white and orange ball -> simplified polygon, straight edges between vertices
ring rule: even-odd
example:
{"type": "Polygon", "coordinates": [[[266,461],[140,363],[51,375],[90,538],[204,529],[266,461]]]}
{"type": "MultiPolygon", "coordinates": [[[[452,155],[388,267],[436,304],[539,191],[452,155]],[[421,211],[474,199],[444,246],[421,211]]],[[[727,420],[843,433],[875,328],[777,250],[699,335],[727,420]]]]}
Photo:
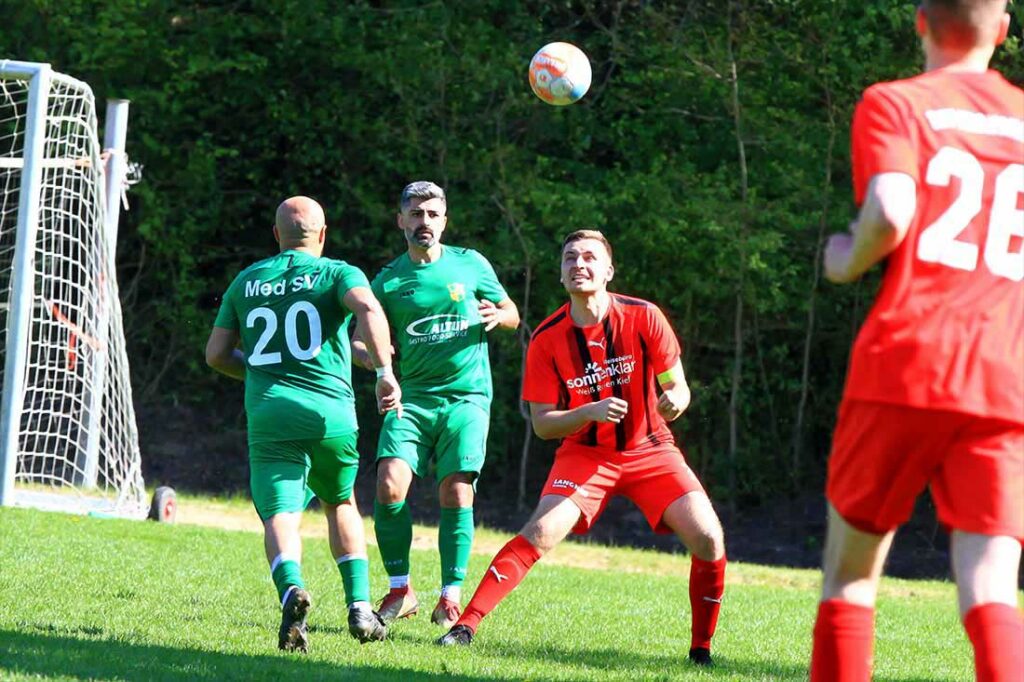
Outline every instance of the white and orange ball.
{"type": "Polygon", "coordinates": [[[590,63],[585,53],[573,44],[562,42],[553,42],[539,49],[531,60],[529,67],[529,82],[534,93],[545,102],[557,106],[563,106],[571,104],[583,97],[591,85],[592,73],[590,63]]]}

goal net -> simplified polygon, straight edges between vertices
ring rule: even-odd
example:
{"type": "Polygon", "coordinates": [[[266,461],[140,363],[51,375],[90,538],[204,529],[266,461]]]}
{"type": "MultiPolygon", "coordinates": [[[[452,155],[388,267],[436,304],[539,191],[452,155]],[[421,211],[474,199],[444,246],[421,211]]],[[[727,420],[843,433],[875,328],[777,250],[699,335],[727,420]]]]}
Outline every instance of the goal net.
{"type": "MultiPolygon", "coordinates": [[[[147,509],[114,262],[117,212],[122,182],[109,182],[98,138],[94,96],[87,84],[49,70],[49,66],[0,61],[0,381],[4,388],[0,411],[0,503],[143,518],[147,509]],[[106,218],[113,211],[113,229],[106,218]]],[[[109,165],[114,169],[124,169],[123,158],[109,165]]]]}

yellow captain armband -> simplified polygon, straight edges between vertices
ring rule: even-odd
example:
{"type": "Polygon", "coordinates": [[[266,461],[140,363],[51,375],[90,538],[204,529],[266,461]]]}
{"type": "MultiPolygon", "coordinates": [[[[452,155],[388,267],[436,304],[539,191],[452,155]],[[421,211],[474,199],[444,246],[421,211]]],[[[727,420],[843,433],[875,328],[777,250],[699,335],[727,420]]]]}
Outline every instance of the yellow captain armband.
{"type": "Polygon", "coordinates": [[[656,376],[659,385],[663,386],[670,383],[678,383],[684,379],[684,373],[680,361],[677,360],[674,366],[656,376]]]}

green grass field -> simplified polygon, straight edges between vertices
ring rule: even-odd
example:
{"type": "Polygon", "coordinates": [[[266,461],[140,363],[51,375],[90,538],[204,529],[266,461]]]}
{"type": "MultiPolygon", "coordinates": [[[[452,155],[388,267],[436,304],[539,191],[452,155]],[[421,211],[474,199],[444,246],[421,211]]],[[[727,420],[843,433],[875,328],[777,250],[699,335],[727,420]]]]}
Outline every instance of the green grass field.
{"type": "MultiPolygon", "coordinates": [[[[717,666],[710,670],[695,669],[686,662],[689,632],[687,581],[689,562],[686,556],[568,543],[537,565],[521,586],[484,622],[472,647],[456,651],[433,646],[441,631],[428,620],[437,595],[437,554],[427,550],[413,551],[413,579],[421,600],[421,614],[394,626],[389,641],[361,646],[347,635],[342,585],[321,532],[322,520],[312,515],[303,524],[312,532],[305,544],[304,573],[316,606],[310,619],[311,652],[305,656],[283,654],[275,649],[279,612],[257,532],[180,524],[174,526],[0,508],[0,680],[316,679],[391,680],[806,680],[818,581],[816,572],[730,563],[725,603],[715,643],[717,666]]],[[[880,601],[876,653],[876,680],[971,680],[971,651],[958,623],[952,586],[947,583],[885,580],[880,601]]],[[[466,598],[489,563],[491,548],[505,535],[480,530],[481,553],[473,554],[466,598]]],[[[207,509],[206,522],[254,514],[238,503],[207,509]]],[[[371,578],[375,596],[383,595],[387,585],[375,546],[370,546],[371,578]]],[[[185,499],[182,511],[201,501],[185,499]]]]}

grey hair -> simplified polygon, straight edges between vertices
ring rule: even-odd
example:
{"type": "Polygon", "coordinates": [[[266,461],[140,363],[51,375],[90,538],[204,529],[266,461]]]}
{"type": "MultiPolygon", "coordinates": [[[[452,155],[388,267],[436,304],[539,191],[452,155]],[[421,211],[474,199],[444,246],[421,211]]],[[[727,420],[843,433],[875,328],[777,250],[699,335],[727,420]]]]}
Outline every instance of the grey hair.
{"type": "Polygon", "coordinates": [[[400,208],[405,210],[414,199],[426,200],[431,199],[440,199],[446,203],[446,196],[444,191],[441,187],[434,183],[429,181],[416,181],[407,185],[402,191],[400,201],[400,208]]]}

